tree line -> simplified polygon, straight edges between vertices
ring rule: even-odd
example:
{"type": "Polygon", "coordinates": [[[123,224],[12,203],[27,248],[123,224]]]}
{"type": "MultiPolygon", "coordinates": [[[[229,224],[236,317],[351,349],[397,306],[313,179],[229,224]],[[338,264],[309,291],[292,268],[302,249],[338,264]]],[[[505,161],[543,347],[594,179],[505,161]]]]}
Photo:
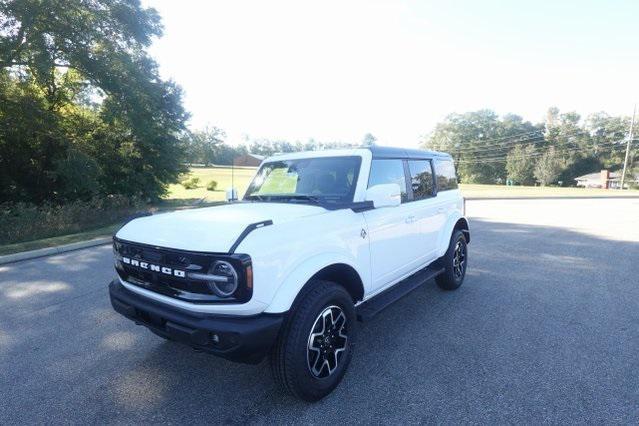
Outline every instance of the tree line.
{"type": "Polygon", "coordinates": [[[264,156],[269,156],[280,153],[286,153],[327,149],[347,148],[357,145],[343,142],[322,142],[312,139],[303,142],[299,141],[292,142],[284,140],[272,140],[262,138],[248,141],[238,145],[231,145],[225,142],[226,134],[221,128],[211,127],[201,130],[186,132],[181,141],[184,148],[184,159],[187,164],[220,165],[231,165],[236,157],[249,153],[264,156]]]}
{"type": "MultiPolygon", "coordinates": [[[[536,184],[574,186],[576,177],[603,169],[616,170],[623,165],[626,147],[626,138],[630,124],[630,117],[612,116],[604,112],[595,113],[583,118],[575,112],[563,112],[552,106],[547,113],[544,121],[536,123],[525,121],[519,115],[507,114],[501,117],[491,110],[482,110],[460,114],[451,114],[420,142],[422,147],[451,153],[457,164],[458,174],[462,182],[487,184],[504,183],[509,180],[516,184],[531,185],[536,184]]],[[[629,164],[635,163],[632,155],[629,164]]]]}

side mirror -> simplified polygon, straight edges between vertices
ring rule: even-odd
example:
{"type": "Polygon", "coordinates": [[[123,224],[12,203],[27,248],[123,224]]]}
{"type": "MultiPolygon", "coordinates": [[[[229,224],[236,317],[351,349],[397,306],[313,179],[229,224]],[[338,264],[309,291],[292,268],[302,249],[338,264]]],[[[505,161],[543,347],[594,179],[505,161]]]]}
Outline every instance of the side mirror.
{"type": "Polygon", "coordinates": [[[366,190],[365,199],[367,201],[372,201],[375,208],[400,206],[401,202],[401,190],[399,185],[395,183],[390,184],[383,184],[372,186],[366,190]]]}

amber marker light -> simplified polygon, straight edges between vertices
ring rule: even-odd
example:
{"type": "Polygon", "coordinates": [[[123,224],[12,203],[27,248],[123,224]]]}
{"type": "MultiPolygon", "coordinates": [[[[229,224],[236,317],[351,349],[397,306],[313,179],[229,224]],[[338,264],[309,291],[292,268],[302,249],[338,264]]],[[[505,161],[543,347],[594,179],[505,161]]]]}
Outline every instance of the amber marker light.
{"type": "Polygon", "coordinates": [[[246,285],[248,289],[252,289],[253,287],[253,274],[252,265],[248,265],[246,268],[246,285]]]}

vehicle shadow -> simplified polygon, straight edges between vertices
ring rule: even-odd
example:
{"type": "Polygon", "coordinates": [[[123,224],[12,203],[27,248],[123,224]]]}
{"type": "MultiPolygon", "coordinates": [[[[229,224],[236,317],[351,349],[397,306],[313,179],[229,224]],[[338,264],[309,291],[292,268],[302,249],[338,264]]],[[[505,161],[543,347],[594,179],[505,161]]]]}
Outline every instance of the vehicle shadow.
{"type": "Polygon", "coordinates": [[[267,361],[257,365],[235,364],[161,339],[113,312],[108,303],[106,288],[57,310],[27,317],[19,329],[0,326],[0,357],[2,398],[0,423],[35,422],[58,418],[73,423],[304,423],[353,422],[361,423],[420,422],[456,423],[467,422],[630,422],[637,419],[636,397],[639,343],[639,290],[635,283],[639,272],[639,244],[605,238],[558,228],[474,220],[466,282],[455,292],[441,291],[432,280],[380,313],[370,321],[359,325],[353,361],[341,385],[330,395],[316,404],[307,404],[282,393],[273,383],[267,361]],[[97,302],[86,307],[89,299],[97,302]]]}

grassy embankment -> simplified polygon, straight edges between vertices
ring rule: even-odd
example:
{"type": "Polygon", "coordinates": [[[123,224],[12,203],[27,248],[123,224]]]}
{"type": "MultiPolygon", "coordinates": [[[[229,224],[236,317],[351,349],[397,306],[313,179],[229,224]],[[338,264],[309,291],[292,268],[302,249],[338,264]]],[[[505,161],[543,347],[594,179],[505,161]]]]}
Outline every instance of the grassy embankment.
{"type": "MultiPolygon", "coordinates": [[[[189,177],[195,176],[200,178],[197,188],[188,190],[179,184],[170,185],[168,194],[160,203],[151,207],[150,211],[158,211],[202,207],[216,204],[225,200],[226,189],[230,188],[233,174],[233,181],[239,196],[242,196],[247,187],[249,182],[255,171],[255,168],[235,168],[232,173],[230,167],[212,167],[208,168],[192,168],[189,177]],[[217,181],[218,191],[207,191],[206,186],[212,180],[217,181]]],[[[86,231],[5,245],[0,245],[0,255],[4,255],[43,248],[51,247],[113,235],[121,225],[121,221],[106,226],[86,229],[86,231]]]]}

